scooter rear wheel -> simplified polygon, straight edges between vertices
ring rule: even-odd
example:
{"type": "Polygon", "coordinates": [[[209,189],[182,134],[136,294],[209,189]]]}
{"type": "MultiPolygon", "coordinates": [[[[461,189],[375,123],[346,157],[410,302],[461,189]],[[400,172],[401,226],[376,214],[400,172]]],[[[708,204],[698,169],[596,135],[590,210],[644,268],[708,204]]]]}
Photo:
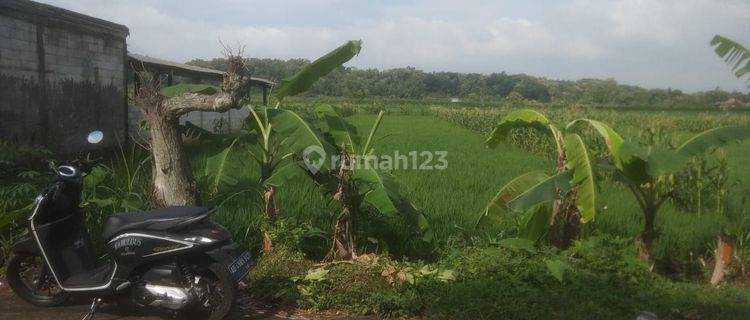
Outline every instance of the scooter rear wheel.
{"type": "Polygon", "coordinates": [[[24,300],[34,305],[44,307],[50,307],[57,306],[65,302],[68,298],[68,294],[59,287],[50,273],[43,259],[39,255],[25,254],[13,254],[8,261],[6,272],[7,281],[12,290],[20,297],[24,300]]]}

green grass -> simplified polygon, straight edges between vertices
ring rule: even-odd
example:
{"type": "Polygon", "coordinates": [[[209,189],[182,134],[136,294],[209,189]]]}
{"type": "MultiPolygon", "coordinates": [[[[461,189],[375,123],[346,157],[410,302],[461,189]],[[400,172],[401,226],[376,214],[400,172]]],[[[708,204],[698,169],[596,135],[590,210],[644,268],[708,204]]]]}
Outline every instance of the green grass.
{"type": "MultiPolygon", "coordinates": [[[[524,172],[550,168],[550,161],[529,155],[512,146],[502,145],[495,149],[488,149],[483,145],[484,137],[468,130],[429,116],[390,115],[384,118],[379,134],[380,138],[375,145],[377,155],[394,155],[396,150],[401,154],[407,154],[411,151],[447,151],[448,168],[444,170],[395,170],[394,174],[404,186],[408,198],[424,211],[440,239],[445,240],[448,236],[460,234],[464,232],[473,233],[473,227],[481,211],[503,183],[524,172]]],[[[367,132],[375,116],[357,115],[349,118],[360,132],[367,132]]]]}

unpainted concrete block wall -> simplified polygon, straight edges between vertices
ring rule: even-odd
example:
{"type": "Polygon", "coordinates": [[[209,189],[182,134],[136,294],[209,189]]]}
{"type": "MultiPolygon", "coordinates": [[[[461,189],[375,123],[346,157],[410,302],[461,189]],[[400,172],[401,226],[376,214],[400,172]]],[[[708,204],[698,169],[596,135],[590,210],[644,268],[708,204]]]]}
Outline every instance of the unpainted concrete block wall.
{"type": "Polygon", "coordinates": [[[124,72],[126,51],[125,38],[105,33],[92,32],[59,23],[47,24],[42,20],[34,21],[0,13],[0,139],[16,142],[39,144],[55,152],[68,153],[88,149],[85,138],[87,133],[95,128],[105,132],[104,146],[111,146],[124,139],[126,133],[125,76],[124,72]]]}

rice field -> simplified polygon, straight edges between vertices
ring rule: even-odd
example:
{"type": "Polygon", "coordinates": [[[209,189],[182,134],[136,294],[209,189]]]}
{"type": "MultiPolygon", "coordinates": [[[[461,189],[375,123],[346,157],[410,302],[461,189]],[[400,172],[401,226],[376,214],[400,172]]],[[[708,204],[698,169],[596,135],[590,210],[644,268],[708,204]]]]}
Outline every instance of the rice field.
{"type": "MultiPolygon", "coordinates": [[[[394,174],[402,184],[407,197],[422,210],[431,224],[440,243],[482,235],[500,238],[513,232],[513,216],[499,222],[495,228],[475,230],[474,225],[484,207],[502,185],[514,177],[531,170],[547,170],[552,168],[552,160],[543,153],[505,144],[493,149],[486,148],[483,143],[486,133],[495,121],[508,110],[499,109],[455,109],[433,106],[405,112],[391,109],[385,118],[375,144],[376,154],[407,154],[411,151],[447,151],[448,167],[444,170],[393,170],[394,174]]],[[[744,166],[744,159],[750,158],[750,142],[727,147],[728,173],[734,181],[731,192],[732,202],[737,204],[729,209],[743,211],[720,215],[711,212],[695,213],[667,204],[659,214],[657,224],[662,232],[654,251],[657,256],[688,260],[708,253],[716,236],[728,222],[728,216],[744,215],[741,201],[750,191],[750,169],[744,166]]],[[[597,110],[576,109],[566,110],[542,110],[559,123],[578,117],[588,117],[609,123],[624,136],[639,136],[644,127],[661,127],[668,131],[674,143],[678,144],[691,135],[711,127],[734,124],[750,123],[750,117],[745,113],[734,114],[597,110]]],[[[624,188],[611,182],[601,184],[600,211],[595,221],[584,226],[584,234],[609,233],[631,238],[638,234],[642,225],[642,214],[631,194],[624,188]]],[[[308,179],[300,179],[279,190],[279,200],[285,215],[316,230],[330,232],[336,209],[308,179]]],[[[220,216],[236,233],[245,232],[250,225],[248,242],[258,238],[259,209],[257,195],[249,192],[223,202],[220,216]]],[[[376,115],[359,110],[348,118],[362,132],[367,132],[376,115]]],[[[257,175],[241,164],[250,162],[235,153],[238,175],[251,183],[257,175]]],[[[387,221],[389,228],[405,228],[397,222],[387,221]]],[[[380,234],[383,238],[393,236],[393,232],[380,234]]],[[[395,234],[406,234],[409,230],[397,230],[395,234]]],[[[194,161],[196,168],[200,168],[200,158],[194,161]]],[[[408,245],[393,239],[394,245],[408,245]]],[[[397,251],[409,249],[401,247],[397,251]]]]}

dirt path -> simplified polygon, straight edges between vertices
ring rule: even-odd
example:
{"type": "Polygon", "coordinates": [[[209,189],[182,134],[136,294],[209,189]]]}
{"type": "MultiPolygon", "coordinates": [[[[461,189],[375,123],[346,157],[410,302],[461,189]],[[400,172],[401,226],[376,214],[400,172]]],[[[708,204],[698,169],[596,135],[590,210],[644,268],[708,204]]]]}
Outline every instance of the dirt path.
{"type": "MultiPolygon", "coordinates": [[[[87,313],[90,302],[82,299],[73,299],[62,306],[51,308],[43,308],[34,306],[15,296],[5,283],[4,279],[0,279],[0,320],[10,319],[41,320],[53,319],[58,320],[80,320],[87,313]]],[[[266,306],[252,303],[247,297],[241,297],[238,301],[238,307],[230,319],[268,320],[273,319],[352,319],[346,315],[327,314],[305,314],[297,310],[287,311],[278,311],[266,306]]],[[[114,305],[103,305],[95,318],[97,320],[155,320],[168,319],[171,318],[145,314],[139,314],[137,310],[123,310],[114,305]]]]}

